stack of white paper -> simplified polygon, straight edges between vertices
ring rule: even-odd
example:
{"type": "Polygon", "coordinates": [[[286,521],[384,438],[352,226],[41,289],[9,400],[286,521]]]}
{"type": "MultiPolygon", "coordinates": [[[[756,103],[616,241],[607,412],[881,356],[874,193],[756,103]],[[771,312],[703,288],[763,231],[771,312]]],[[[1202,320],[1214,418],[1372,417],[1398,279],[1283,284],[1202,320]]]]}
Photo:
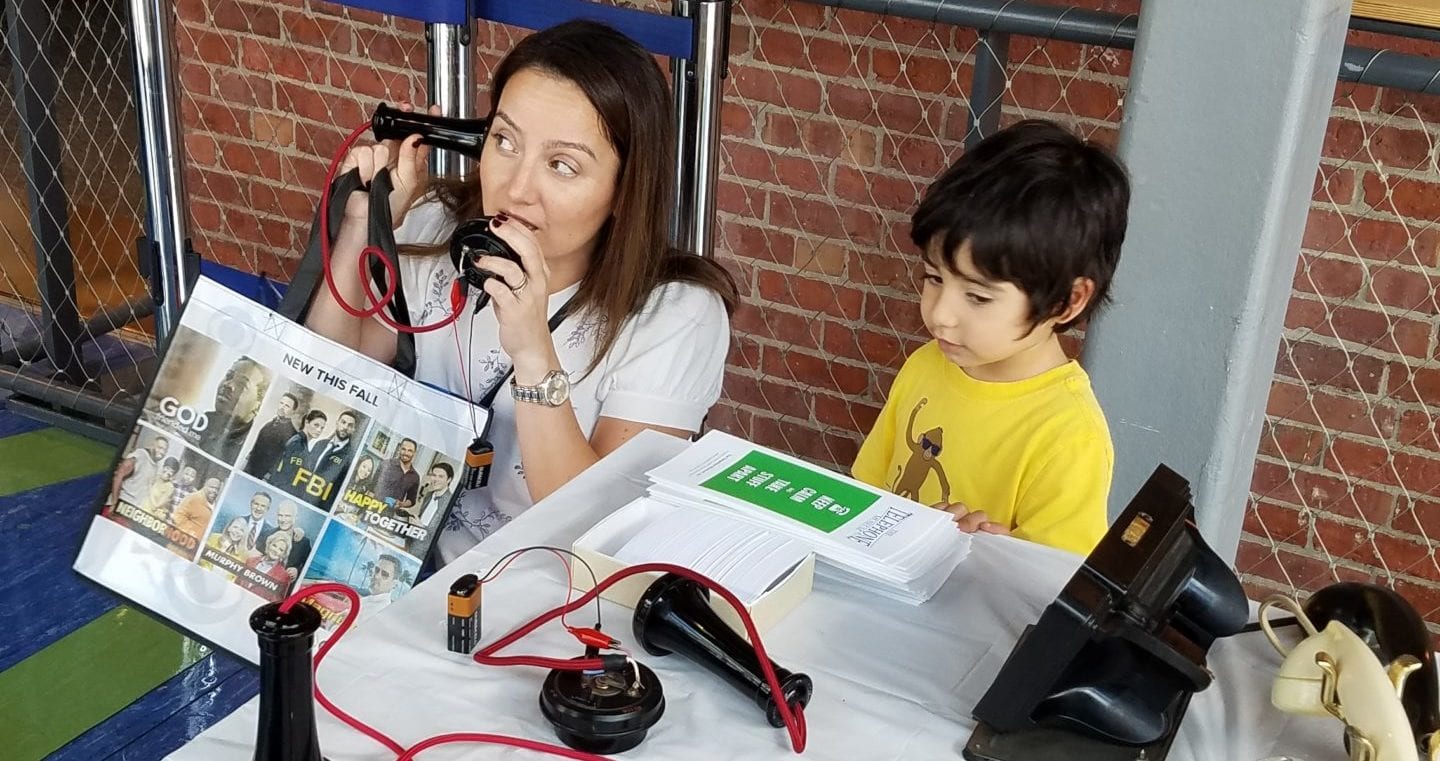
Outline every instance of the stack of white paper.
{"type": "Polygon", "coordinates": [[[820,573],[914,604],[930,599],[969,551],[970,537],[956,529],[949,515],[789,456],[713,430],[680,455],[649,472],[651,495],[657,499],[732,515],[802,543],[821,560],[820,573]]]}
{"type": "Polygon", "coordinates": [[[737,518],[702,510],[669,508],[664,517],[645,526],[620,548],[614,557],[628,565],[656,562],[669,563],[689,568],[721,584],[747,605],[752,605],[811,553],[804,544],[737,518]]]}

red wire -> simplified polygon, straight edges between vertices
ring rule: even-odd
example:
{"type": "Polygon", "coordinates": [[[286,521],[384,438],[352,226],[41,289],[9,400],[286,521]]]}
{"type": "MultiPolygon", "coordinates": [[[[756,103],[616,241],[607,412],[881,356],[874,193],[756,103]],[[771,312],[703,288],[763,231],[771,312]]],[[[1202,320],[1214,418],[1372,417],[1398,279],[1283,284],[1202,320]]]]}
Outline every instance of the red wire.
{"type": "Polygon", "coordinates": [[[457,743],[484,743],[506,745],[584,761],[612,761],[606,757],[544,742],[487,733],[453,733],[433,737],[416,744],[402,754],[397,761],[409,761],[422,751],[442,744],[457,743]]]}
{"type": "Polygon", "coordinates": [[[608,577],[582,596],[539,616],[477,652],[473,660],[486,665],[529,665],[567,670],[585,670],[603,668],[600,659],[559,660],[528,656],[493,656],[498,651],[522,638],[556,617],[583,607],[613,584],[635,574],[653,572],[672,573],[699,583],[718,594],[736,609],[755,651],[761,669],[796,753],[803,753],[806,743],[806,727],[800,706],[792,708],[783,698],[783,692],[753,621],[741,602],[731,592],[712,580],[690,569],[665,563],[644,563],[623,569],[608,577]]]}
{"type": "MultiPolygon", "coordinates": [[[[567,606],[573,597],[573,568],[567,557],[558,550],[552,549],[549,551],[558,558],[564,565],[567,571],[566,604],[567,606]]],[[[560,620],[562,627],[569,631],[573,631],[573,628],[566,622],[564,614],[562,614],[560,620]]]]}
{"type": "Polygon", "coordinates": [[[335,284],[331,266],[331,252],[329,226],[330,189],[343,158],[351,148],[371,127],[368,122],[350,132],[332,157],[322,191],[320,203],[320,226],[322,265],[326,284],[333,299],[349,315],[360,318],[375,317],[391,328],[404,333],[424,333],[443,328],[455,322],[465,308],[465,304],[458,304],[450,315],[435,323],[418,326],[404,325],[395,321],[384,311],[392,302],[399,285],[398,269],[390,256],[374,245],[367,245],[362,251],[357,263],[362,287],[371,306],[364,309],[357,308],[345,300],[335,284]],[[375,294],[368,270],[368,260],[372,257],[379,259],[386,271],[388,287],[385,293],[379,296],[375,294]]]}
{"type": "MultiPolygon", "coordinates": [[[[645,563],[624,569],[608,577],[587,593],[545,613],[484,648],[475,658],[479,663],[481,653],[490,654],[516,641],[553,618],[583,607],[614,583],[635,574],[652,572],[673,573],[701,584],[718,594],[735,608],[744,625],[795,752],[804,753],[807,731],[802,707],[788,704],[753,621],[743,605],[731,592],[710,579],[689,569],[664,563],[645,563]]],[[[323,695],[316,677],[315,699],[341,721],[383,745],[405,761],[424,750],[443,744],[466,742],[501,744],[586,761],[596,761],[602,757],[528,739],[481,733],[456,733],[437,736],[421,741],[407,750],[390,738],[347,714],[323,695]]],[[[344,595],[351,603],[349,611],[334,635],[321,645],[316,654],[314,668],[317,672],[321,663],[330,650],[348,630],[359,611],[360,603],[356,591],[342,584],[327,582],[307,587],[292,594],[281,603],[280,612],[287,612],[301,600],[318,593],[334,591],[344,595]]],[[[525,656],[487,656],[494,665],[523,665],[570,670],[603,668],[601,659],[562,660],[525,656]]]]}
{"type": "Polygon", "coordinates": [[[325,697],[319,688],[318,679],[319,666],[330,650],[348,630],[359,612],[360,602],[358,594],[348,586],[331,581],[312,585],[293,593],[281,603],[279,609],[281,613],[287,613],[298,602],[315,594],[332,591],[340,593],[350,601],[349,611],[335,633],[320,646],[314,659],[314,671],[317,675],[314,692],[316,700],[331,713],[346,724],[383,745],[399,756],[406,751],[401,745],[378,730],[372,728],[345,712],[325,697]]]}

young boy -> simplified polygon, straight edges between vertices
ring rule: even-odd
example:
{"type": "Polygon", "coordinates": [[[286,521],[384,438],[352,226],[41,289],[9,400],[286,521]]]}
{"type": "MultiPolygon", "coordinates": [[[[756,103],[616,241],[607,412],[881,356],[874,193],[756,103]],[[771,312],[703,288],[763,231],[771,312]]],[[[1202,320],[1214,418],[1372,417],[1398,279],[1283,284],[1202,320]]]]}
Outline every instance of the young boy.
{"type": "Polygon", "coordinates": [[[854,477],[900,495],[954,513],[961,530],[1005,533],[1085,555],[1105,532],[1114,453],[1107,425],[1084,370],[1062,352],[1057,334],[1086,319],[1106,299],[1126,228],[1129,186],[1124,169],[1109,153],[1048,122],[1029,120],[1004,129],[969,150],[929,188],[912,219],[912,239],[922,252],[924,271],[920,308],[932,340],[908,358],[853,466],[854,477]]]}

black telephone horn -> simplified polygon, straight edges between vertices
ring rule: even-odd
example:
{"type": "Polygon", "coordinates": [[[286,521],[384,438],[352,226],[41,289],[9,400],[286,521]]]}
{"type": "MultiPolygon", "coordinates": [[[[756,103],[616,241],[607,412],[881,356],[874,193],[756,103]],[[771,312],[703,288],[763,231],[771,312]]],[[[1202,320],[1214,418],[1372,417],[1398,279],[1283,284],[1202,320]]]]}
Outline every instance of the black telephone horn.
{"type": "MultiPolygon", "coordinates": [[[[637,603],[633,620],[633,634],[649,654],[659,656],[677,651],[720,676],[756,702],[774,727],[783,727],[783,722],[753,648],[718,616],[708,603],[708,590],[698,583],[674,574],[665,574],[651,585],[637,603]]],[[[777,677],[787,705],[807,706],[812,694],[812,680],[803,673],[792,673],[772,661],[771,665],[777,677]]]]}

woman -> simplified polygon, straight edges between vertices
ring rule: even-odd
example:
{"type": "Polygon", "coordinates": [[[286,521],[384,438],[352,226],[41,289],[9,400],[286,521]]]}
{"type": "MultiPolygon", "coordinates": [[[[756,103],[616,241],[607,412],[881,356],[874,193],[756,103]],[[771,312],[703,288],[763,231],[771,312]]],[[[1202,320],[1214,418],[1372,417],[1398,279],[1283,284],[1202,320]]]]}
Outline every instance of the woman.
{"type": "MultiPolygon", "coordinates": [[[[206,541],[206,545],[217,552],[233,558],[237,561],[237,565],[244,562],[247,554],[245,548],[247,520],[244,515],[232,517],[222,530],[211,534],[206,541]]],[[[203,552],[199,564],[203,568],[223,573],[229,582],[234,580],[235,575],[204,559],[203,552]]]]}
{"type": "MultiPolygon", "coordinates": [[[[414,135],[399,143],[356,148],[341,169],[357,168],[366,183],[379,167],[391,166],[396,189],[390,199],[398,243],[409,244],[397,263],[412,325],[434,324],[452,313],[451,287],[458,274],[445,253],[456,221],[493,215],[492,230],[519,253],[521,266],[496,257],[479,257],[478,266],[496,275],[483,285],[492,302],[476,316],[473,292],[452,327],[415,336],[416,378],[474,400],[511,378],[493,403],[490,439],[496,454],[488,488],[468,491],[439,540],[440,558],[447,562],[646,428],[686,437],[695,433],[720,392],[736,288],[726,272],[709,259],[676,252],[665,244],[675,152],[668,85],[651,55],[614,29],[591,22],[570,22],[532,35],[519,43],[497,68],[491,82],[492,123],[473,180],[457,183],[425,180],[426,153],[414,135]],[[567,318],[551,333],[546,321],[567,303],[567,318]]],[[[351,317],[322,286],[306,321],[312,329],[384,362],[394,360],[396,335],[377,320],[351,317]]],[[[358,192],[349,200],[330,265],[341,295],[354,306],[366,306],[357,261],[366,236],[368,198],[358,192]]]]}
{"type": "Polygon", "coordinates": [[[244,565],[269,578],[277,587],[276,591],[270,591],[262,585],[242,576],[242,586],[269,599],[277,599],[283,597],[292,580],[285,563],[293,544],[291,534],[281,531],[275,531],[265,540],[263,554],[253,552],[244,565]]]}
{"type": "Polygon", "coordinates": [[[354,475],[347,489],[359,491],[367,495],[374,495],[378,480],[378,476],[375,458],[369,455],[362,455],[356,466],[354,475]]]}

